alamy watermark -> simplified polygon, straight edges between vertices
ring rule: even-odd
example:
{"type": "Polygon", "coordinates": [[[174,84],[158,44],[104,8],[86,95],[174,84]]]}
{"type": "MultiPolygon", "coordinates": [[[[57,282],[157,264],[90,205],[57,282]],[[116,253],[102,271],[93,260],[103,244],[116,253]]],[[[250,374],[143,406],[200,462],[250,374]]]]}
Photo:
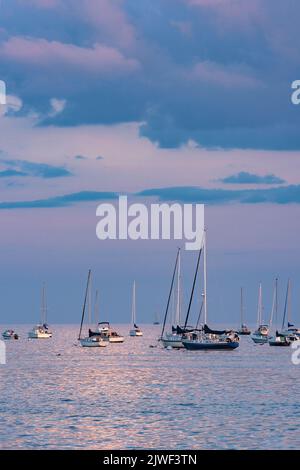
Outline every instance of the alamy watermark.
{"type": "Polygon", "coordinates": [[[125,240],[129,239],[134,240],[185,240],[185,250],[199,250],[202,244],[204,229],[204,204],[181,204],[177,203],[169,204],[166,203],[145,205],[141,203],[136,203],[128,204],[128,200],[127,196],[120,196],[117,206],[110,203],[102,203],[97,207],[96,214],[100,219],[96,227],[96,234],[99,240],[125,240]]]}
{"type": "Polygon", "coordinates": [[[291,87],[294,90],[291,96],[291,100],[294,105],[299,105],[300,103],[300,80],[296,80],[292,82],[291,87]]]}
{"type": "Polygon", "coordinates": [[[298,340],[293,342],[291,346],[294,350],[291,356],[291,360],[294,365],[300,365],[300,339],[298,340]]]}
{"type": "Polygon", "coordinates": [[[6,345],[4,341],[2,340],[0,340],[0,365],[5,365],[6,363],[6,345]]]}
{"type": "Polygon", "coordinates": [[[4,81],[0,80],[0,105],[5,105],[6,103],[6,86],[4,81]]]}

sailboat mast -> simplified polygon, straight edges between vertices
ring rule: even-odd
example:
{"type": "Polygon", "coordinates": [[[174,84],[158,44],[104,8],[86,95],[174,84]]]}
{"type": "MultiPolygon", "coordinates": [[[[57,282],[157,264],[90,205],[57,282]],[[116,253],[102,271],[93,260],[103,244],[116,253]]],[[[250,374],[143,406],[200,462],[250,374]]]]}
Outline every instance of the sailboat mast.
{"type": "Polygon", "coordinates": [[[273,322],[274,312],[276,311],[277,297],[277,278],[275,281],[273,294],[272,305],[271,313],[270,318],[269,326],[271,327],[273,322]]]}
{"type": "Polygon", "coordinates": [[[204,300],[204,324],[207,324],[207,263],[206,236],[206,229],[204,229],[203,241],[204,255],[204,300]]]}
{"type": "Polygon", "coordinates": [[[96,325],[99,321],[99,293],[98,288],[95,293],[95,297],[94,312],[94,321],[96,325]]]}
{"type": "Polygon", "coordinates": [[[178,250],[175,263],[172,279],[169,294],[166,309],[164,318],[162,330],[160,338],[162,339],[163,337],[164,332],[166,323],[169,306],[173,289],[174,281],[177,267],[180,248],[178,248],[178,250]]]}
{"type": "Polygon", "coordinates": [[[260,326],[261,324],[261,284],[260,282],[259,287],[258,301],[257,314],[257,326],[260,326]]]}
{"type": "Polygon", "coordinates": [[[132,297],[132,325],[134,325],[136,321],[136,285],[134,280],[133,284],[132,297]]]}
{"type": "Polygon", "coordinates": [[[287,315],[288,319],[288,323],[291,323],[291,282],[289,278],[288,283],[288,313],[287,315]]]}
{"type": "Polygon", "coordinates": [[[92,276],[91,274],[90,278],[88,294],[88,321],[89,325],[91,325],[92,319],[92,276]]]}
{"type": "Polygon", "coordinates": [[[282,330],[284,329],[285,321],[287,310],[289,296],[290,280],[288,280],[286,295],[285,300],[284,313],[282,323],[282,330]]]}
{"type": "Polygon", "coordinates": [[[176,309],[175,326],[180,325],[181,323],[181,255],[179,251],[178,263],[177,272],[177,302],[176,309]]]}
{"type": "Polygon", "coordinates": [[[243,308],[243,289],[241,286],[240,293],[240,305],[241,321],[241,325],[243,325],[244,321],[243,310],[244,306],[243,308]]]}
{"type": "Polygon", "coordinates": [[[87,300],[88,296],[91,273],[91,270],[88,271],[88,276],[86,288],[85,293],[84,302],[83,306],[82,315],[80,327],[78,339],[79,340],[81,339],[81,335],[82,329],[85,313],[87,300]]]}
{"type": "Polygon", "coordinates": [[[46,298],[46,292],[45,283],[44,281],[42,288],[42,292],[41,309],[41,324],[46,324],[47,320],[47,315],[46,298]]]}

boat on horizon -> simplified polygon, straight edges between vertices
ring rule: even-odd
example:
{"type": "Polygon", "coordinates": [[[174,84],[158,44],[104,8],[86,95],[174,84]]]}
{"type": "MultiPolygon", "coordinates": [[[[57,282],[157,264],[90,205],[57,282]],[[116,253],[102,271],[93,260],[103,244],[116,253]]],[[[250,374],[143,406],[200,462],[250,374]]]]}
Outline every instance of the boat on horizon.
{"type": "Polygon", "coordinates": [[[31,339],[48,339],[52,337],[52,333],[49,328],[49,326],[47,323],[47,310],[46,291],[46,287],[44,282],[42,289],[41,313],[41,322],[30,330],[28,333],[28,338],[31,339]]]}
{"type": "Polygon", "coordinates": [[[143,333],[141,329],[137,326],[136,321],[136,284],[134,280],[133,284],[132,299],[132,316],[131,321],[132,327],[130,330],[129,335],[132,337],[142,337],[143,335],[143,333]]]}
{"type": "Polygon", "coordinates": [[[238,329],[237,334],[241,336],[246,335],[250,335],[251,333],[251,331],[244,322],[244,312],[243,293],[243,289],[241,286],[240,299],[240,308],[241,322],[241,326],[239,330],[238,329]]]}
{"type": "Polygon", "coordinates": [[[160,325],[159,316],[157,312],[156,311],[153,323],[153,325],[160,325]]]}

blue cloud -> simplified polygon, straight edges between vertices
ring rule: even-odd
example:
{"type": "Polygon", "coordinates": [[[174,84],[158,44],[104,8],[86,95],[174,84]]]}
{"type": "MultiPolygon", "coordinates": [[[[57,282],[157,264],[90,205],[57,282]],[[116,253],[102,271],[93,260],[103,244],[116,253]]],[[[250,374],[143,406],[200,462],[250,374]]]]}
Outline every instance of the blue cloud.
{"type": "Polygon", "coordinates": [[[185,203],[223,204],[230,203],[252,204],[265,203],[279,204],[300,203],[300,185],[285,186],[267,189],[246,189],[238,190],[216,189],[208,189],[196,187],[174,187],[147,189],[136,194],[137,196],[148,197],[156,197],[162,201],[175,201],[185,203]]]}
{"type": "Polygon", "coordinates": [[[43,163],[39,163],[22,160],[1,160],[1,163],[5,164],[10,168],[4,171],[4,174],[8,172],[8,176],[29,176],[42,178],[47,179],[66,177],[73,175],[70,171],[63,166],[55,166],[43,163]]]}
{"type": "Polygon", "coordinates": [[[12,209],[53,208],[63,207],[83,202],[90,202],[94,201],[116,199],[119,194],[111,192],[87,191],[83,191],[66,195],[36,200],[26,201],[0,202],[0,209],[12,209]]]}
{"type": "Polygon", "coordinates": [[[4,178],[20,176],[27,176],[27,172],[26,174],[25,172],[12,169],[8,169],[6,170],[0,171],[0,178],[4,178]]]}
{"type": "Polygon", "coordinates": [[[30,61],[30,51],[22,58],[22,51],[17,54],[1,54],[4,77],[11,86],[11,92],[21,97],[24,103],[22,113],[35,109],[47,116],[50,100],[59,91],[68,104],[61,114],[45,119],[41,125],[73,126],[92,123],[111,124],[134,121],[143,123],[140,133],[163,147],[177,147],[192,139],[200,145],[209,148],[246,148],[280,150],[300,150],[300,108],[291,104],[291,82],[298,77],[299,69],[297,45],[298,39],[298,18],[300,14],[300,3],[290,0],[279,2],[272,0],[256,0],[254,8],[248,11],[245,2],[239,2],[233,15],[224,14],[222,6],[191,5],[181,0],[126,1],[118,6],[123,9],[121,17],[127,18],[128,28],[132,27],[138,41],[130,46],[117,37],[122,28],[115,26],[113,14],[105,24],[89,21],[72,0],[59,1],[53,9],[34,8],[33,4],[27,6],[16,0],[3,3],[1,14],[0,48],[12,37],[46,39],[45,55],[50,43],[74,45],[83,48],[91,48],[95,43],[104,44],[139,62],[140,66],[132,74],[121,76],[115,73],[109,76],[95,73],[94,67],[87,69],[73,59],[71,65],[66,62],[57,65],[53,56],[51,66],[30,61]],[[60,74],[54,73],[59,66],[60,74]]]}
{"type": "Polygon", "coordinates": [[[239,173],[232,175],[226,177],[219,180],[221,182],[228,184],[267,184],[265,185],[281,184],[285,183],[285,180],[272,174],[268,174],[263,176],[246,172],[239,172],[239,173]]]}

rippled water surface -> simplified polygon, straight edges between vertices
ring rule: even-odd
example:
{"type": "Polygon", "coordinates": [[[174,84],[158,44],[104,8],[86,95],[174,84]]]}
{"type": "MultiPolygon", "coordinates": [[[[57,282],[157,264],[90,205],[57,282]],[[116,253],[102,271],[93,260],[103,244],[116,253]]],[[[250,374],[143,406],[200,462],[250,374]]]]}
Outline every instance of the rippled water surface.
{"type": "Polygon", "coordinates": [[[7,364],[0,366],[1,381],[0,410],[0,448],[5,449],[138,449],[142,448],[205,449],[253,449],[258,448],[291,449],[300,448],[300,367],[291,363],[291,349],[254,345],[249,337],[243,337],[239,348],[234,351],[223,351],[197,352],[164,350],[157,346],[157,340],[160,330],[160,326],[143,326],[144,338],[128,338],[129,327],[121,324],[117,329],[126,336],[124,344],[111,344],[106,348],[81,348],[76,343],[77,325],[52,326],[54,337],[49,340],[26,340],[27,326],[18,327],[21,340],[7,342],[7,364]]]}

